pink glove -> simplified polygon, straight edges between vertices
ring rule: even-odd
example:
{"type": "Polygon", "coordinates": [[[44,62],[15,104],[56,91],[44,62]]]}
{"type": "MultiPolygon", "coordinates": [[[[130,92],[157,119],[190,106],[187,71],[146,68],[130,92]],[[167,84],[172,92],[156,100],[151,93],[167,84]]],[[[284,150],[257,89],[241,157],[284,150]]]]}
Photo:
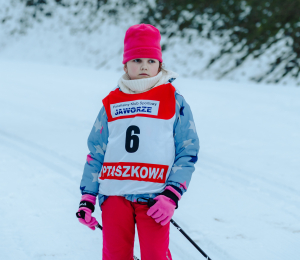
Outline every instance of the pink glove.
{"type": "Polygon", "coordinates": [[[161,194],[154,198],[157,202],[147,211],[147,215],[152,217],[158,223],[159,223],[163,226],[167,224],[171,219],[177,206],[178,201],[181,197],[180,193],[170,186],[167,186],[164,191],[161,194]]]}
{"type": "Polygon", "coordinates": [[[83,194],[80,202],[79,207],[79,208],[76,214],[78,218],[79,222],[89,227],[90,229],[95,230],[95,227],[98,223],[96,219],[91,215],[94,210],[94,206],[96,203],[96,197],[92,195],[86,194],[84,196],[83,194]]]}

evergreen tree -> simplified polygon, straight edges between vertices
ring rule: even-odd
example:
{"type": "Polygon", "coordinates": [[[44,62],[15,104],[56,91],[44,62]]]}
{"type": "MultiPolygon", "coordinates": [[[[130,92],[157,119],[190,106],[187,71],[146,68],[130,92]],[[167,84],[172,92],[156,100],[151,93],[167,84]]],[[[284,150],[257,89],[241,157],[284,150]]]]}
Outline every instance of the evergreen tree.
{"type": "MultiPolygon", "coordinates": [[[[142,22],[150,23],[159,26],[163,33],[171,37],[177,34],[177,29],[184,37],[186,28],[194,29],[201,33],[209,20],[210,25],[208,33],[205,36],[209,38],[212,34],[225,37],[222,48],[219,54],[211,60],[207,67],[208,68],[220,59],[226,54],[241,53],[232,57],[236,57],[235,68],[241,65],[249,55],[253,55],[254,59],[260,56],[267,50],[283,39],[289,50],[282,53],[278,49],[274,51],[273,59],[266,74],[254,79],[259,82],[277,69],[275,77],[272,81],[277,82],[288,74],[297,78],[300,72],[299,60],[300,58],[300,19],[298,11],[300,8],[300,0],[287,0],[283,1],[275,0],[187,0],[157,0],[155,8],[150,6],[147,14],[142,22]],[[170,24],[176,24],[175,30],[172,30],[170,24]]],[[[231,68],[222,75],[225,75],[234,68],[231,68]]]]}

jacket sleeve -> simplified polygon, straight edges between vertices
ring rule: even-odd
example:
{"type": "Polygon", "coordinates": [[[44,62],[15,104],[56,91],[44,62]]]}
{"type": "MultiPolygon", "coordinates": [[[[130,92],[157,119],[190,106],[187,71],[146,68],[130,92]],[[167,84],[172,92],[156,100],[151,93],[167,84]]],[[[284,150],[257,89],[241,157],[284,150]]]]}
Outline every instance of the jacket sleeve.
{"type": "Polygon", "coordinates": [[[176,117],[174,125],[174,129],[175,157],[174,163],[167,181],[165,185],[171,185],[182,194],[186,191],[189,185],[191,178],[193,171],[194,173],[195,168],[194,164],[198,161],[199,141],[194,122],[192,113],[190,107],[182,96],[176,92],[175,96],[176,102],[176,117]]]}
{"type": "Polygon", "coordinates": [[[80,185],[80,189],[82,194],[90,194],[96,196],[98,195],[99,186],[98,179],[98,174],[101,170],[103,164],[106,148],[108,141],[108,132],[107,117],[106,112],[103,106],[97,117],[93,127],[88,138],[87,145],[88,143],[88,148],[90,152],[87,156],[87,159],[85,164],[81,182],[80,185]]]}

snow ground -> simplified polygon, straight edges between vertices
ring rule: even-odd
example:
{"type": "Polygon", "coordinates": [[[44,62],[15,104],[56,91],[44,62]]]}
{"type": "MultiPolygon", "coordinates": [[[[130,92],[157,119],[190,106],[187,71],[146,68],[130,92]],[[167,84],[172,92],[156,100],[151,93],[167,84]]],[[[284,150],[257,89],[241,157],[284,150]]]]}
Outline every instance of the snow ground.
{"type": "MultiPolygon", "coordinates": [[[[174,219],[199,245],[213,260],[280,260],[284,259],[298,260],[300,255],[300,194],[299,189],[300,173],[300,88],[287,86],[242,84],[223,81],[208,81],[180,78],[174,82],[192,108],[197,129],[201,142],[201,149],[193,178],[188,191],[183,197],[174,219]]],[[[101,259],[102,239],[99,229],[93,232],[79,224],[75,216],[80,197],[79,185],[87,152],[86,140],[101,106],[101,100],[116,84],[121,72],[88,69],[36,63],[1,60],[0,65],[0,207],[1,211],[0,232],[0,259],[42,259],[101,259]]],[[[178,231],[172,227],[170,248],[174,259],[204,259],[178,231]]],[[[94,216],[100,221],[101,214],[98,208],[94,216]]],[[[137,242],[135,254],[139,254],[137,242]]]]}

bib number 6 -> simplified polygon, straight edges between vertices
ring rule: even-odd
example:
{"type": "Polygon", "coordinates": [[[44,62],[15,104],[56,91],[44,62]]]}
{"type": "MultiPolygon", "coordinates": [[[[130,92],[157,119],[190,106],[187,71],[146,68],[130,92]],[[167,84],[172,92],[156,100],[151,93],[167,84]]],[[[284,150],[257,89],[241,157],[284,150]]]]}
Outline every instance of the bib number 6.
{"type": "Polygon", "coordinates": [[[140,134],[140,130],[138,126],[132,125],[133,126],[129,126],[126,131],[125,148],[128,153],[133,153],[137,151],[139,147],[139,136],[138,138],[137,134],[140,134]]]}

